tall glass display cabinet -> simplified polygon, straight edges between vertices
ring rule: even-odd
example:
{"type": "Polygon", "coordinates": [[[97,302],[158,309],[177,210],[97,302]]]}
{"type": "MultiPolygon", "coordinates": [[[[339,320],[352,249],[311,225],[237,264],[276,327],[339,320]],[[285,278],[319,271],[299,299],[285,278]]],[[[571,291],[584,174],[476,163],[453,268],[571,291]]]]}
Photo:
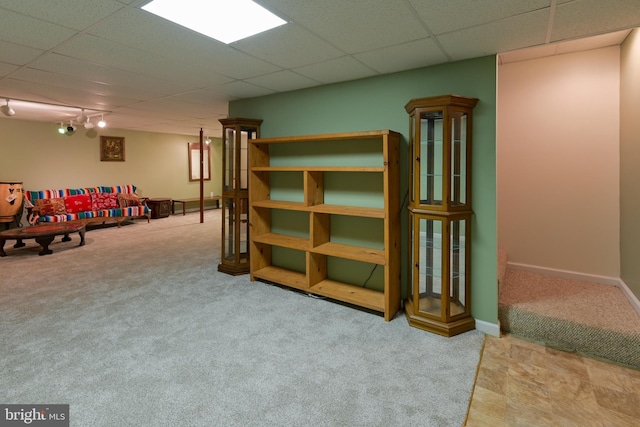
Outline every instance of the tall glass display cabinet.
{"type": "Polygon", "coordinates": [[[223,127],[222,137],[223,141],[222,170],[222,244],[221,262],[218,267],[218,271],[233,275],[249,274],[249,250],[248,197],[248,141],[259,138],[262,120],[257,119],[229,118],[219,120],[223,127]]]}
{"type": "Polygon", "coordinates": [[[471,294],[470,284],[471,252],[471,218],[473,214],[471,203],[471,161],[472,111],[479,100],[455,95],[447,95],[412,100],[404,107],[410,116],[409,216],[410,247],[409,288],[405,309],[408,321],[411,326],[449,337],[474,329],[476,324],[470,312],[471,294]]]}

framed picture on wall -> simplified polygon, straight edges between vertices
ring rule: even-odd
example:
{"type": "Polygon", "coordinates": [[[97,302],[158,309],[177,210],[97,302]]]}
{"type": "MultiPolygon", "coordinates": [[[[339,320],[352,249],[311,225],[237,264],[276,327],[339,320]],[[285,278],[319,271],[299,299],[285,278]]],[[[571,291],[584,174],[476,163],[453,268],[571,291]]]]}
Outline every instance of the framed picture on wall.
{"type": "Polygon", "coordinates": [[[101,136],[100,139],[100,161],[125,161],[125,137],[101,136]]]}
{"type": "MultiPolygon", "coordinates": [[[[189,174],[189,181],[196,181],[200,180],[200,143],[188,143],[189,174]]],[[[204,145],[203,150],[203,180],[211,180],[210,172],[211,166],[209,145],[204,145]]]]}

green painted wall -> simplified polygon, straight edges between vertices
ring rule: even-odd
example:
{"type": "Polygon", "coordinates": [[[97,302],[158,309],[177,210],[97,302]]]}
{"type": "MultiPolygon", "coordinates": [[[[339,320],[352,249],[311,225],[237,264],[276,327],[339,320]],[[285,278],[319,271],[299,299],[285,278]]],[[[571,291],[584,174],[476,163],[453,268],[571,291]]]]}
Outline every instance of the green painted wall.
{"type": "Polygon", "coordinates": [[[480,98],[474,111],[473,152],[473,208],[475,213],[472,225],[472,313],[475,319],[497,325],[497,304],[496,173],[496,60],[494,55],[476,59],[463,61],[371,78],[231,102],[229,108],[229,117],[262,118],[261,137],[273,137],[384,129],[389,129],[399,132],[404,136],[401,149],[401,194],[403,206],[402,223],[403,249],[402,256],[403,290],[407,285],[407,220],[405,195],[408,188],[408,116],[403,107],[411,99],[438,95],[451,94],[480,98]]]}

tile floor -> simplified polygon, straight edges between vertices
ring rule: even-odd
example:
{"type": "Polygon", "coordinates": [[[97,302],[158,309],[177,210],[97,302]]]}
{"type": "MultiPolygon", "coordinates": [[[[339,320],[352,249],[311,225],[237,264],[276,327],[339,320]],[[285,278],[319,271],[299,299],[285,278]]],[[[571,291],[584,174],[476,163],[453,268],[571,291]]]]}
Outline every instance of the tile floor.
{"type": "Polygon", "coordinates": [[[592,426],[615,427],[640,427],[640,371],[593,359],[523,340],[508,335],[501,338],[487,336],[465,425],[471,427],[524,426],[528,427],[545,426],[565,426],[588,427],[592,426]]]}

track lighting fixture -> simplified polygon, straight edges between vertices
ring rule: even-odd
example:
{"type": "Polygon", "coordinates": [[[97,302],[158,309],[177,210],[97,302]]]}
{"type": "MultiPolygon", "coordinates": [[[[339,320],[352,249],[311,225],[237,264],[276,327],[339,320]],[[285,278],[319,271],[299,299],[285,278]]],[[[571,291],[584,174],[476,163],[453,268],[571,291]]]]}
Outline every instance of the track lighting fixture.
{"type": "Polygon", "coordinates": [[[76,127],[74,126],[72,121],[70,121],[68,126],[67,126],[66,130],[68,133],[72,133],[76,131],[76,127]]]}
{"type": "Polygon", "coordinates": [[[83,123],[87,121],[88,119],[88,118],[85,114],[85,109],[83,108],[82,107],[80,116],[77,117],[77,121],[80,123],[83,123]]]}
{"type": "Polygon", "coordinates": [[[101,129],[102,128],[106,127],[106,121],[105,123],[103,115],[101,115],[101,119],[98,123],[98,125],[101,129]]]}
{"type": "Polygon", "coordinates": [[[86,120],[83,125],[85,129],[93,129],[95,125],[91,122],[89,117],[87,117],[86,120]]]}
{"type": "Polygon", "coordinates": [[[60,127],[58,129],[58,133],[60,134],[64,134],[66,133],[66,129],[63,124],[64,123],[60,122],[60,127]]]}
{"type": "Polygon", "coordinates": [[[212,140],[208,137],[206,137],[205,142],[206,145],[210,145],[211,141],[212,140]]]}
{"type": "Polygon", "coordinates": [[[15,115],[15,111],[9,106],[9,99],[6,99],[6,105],[0,106],[0,111],[6,116],[11,116],[15,115]]]}

